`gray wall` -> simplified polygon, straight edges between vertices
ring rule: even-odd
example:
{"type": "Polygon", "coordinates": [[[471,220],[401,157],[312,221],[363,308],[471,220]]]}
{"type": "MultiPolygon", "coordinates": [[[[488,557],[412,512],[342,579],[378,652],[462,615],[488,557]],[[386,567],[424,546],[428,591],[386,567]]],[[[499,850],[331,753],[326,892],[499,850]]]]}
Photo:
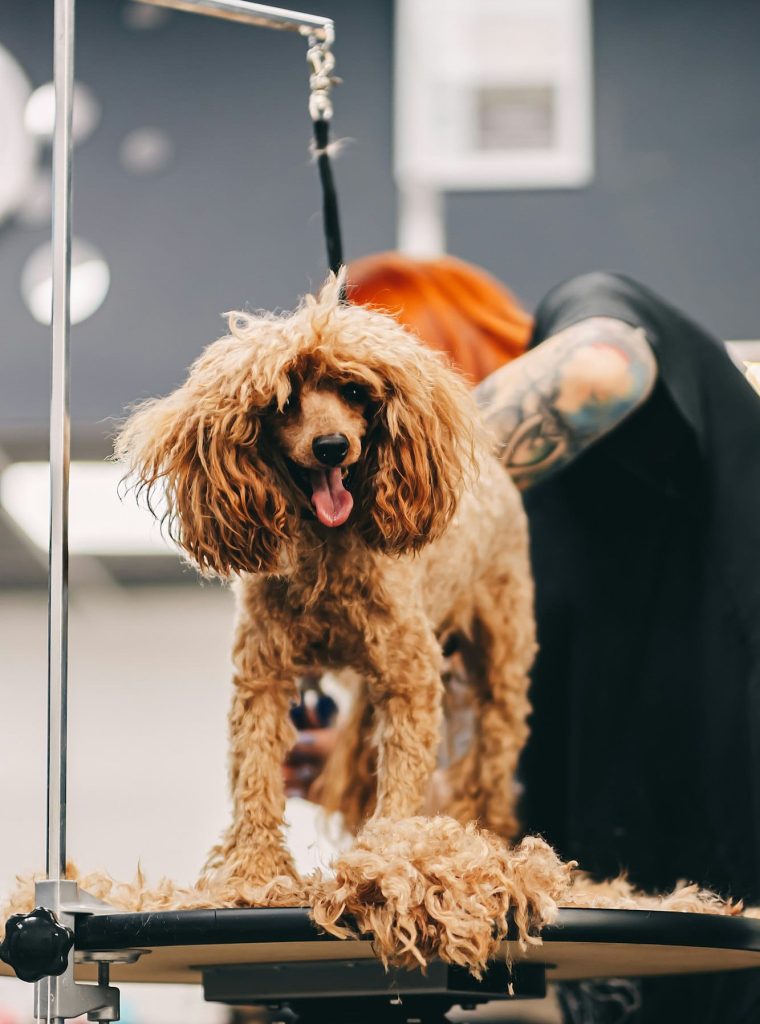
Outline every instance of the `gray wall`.
{"type": "Polygon", "coordinates": [[[590,187],[581,190],[462,194],[449,198],[447,216],[450,248],[460,256],[482,263],[507,282],[532,306],[553,282],[597,267],[630,273],[655,288],[724,338],[758,338],[760,326],[760,2],[750,0],[596,0],[595,9],[596,178],[590,187]]]}
{"type": "MultiPolygon", "coordinates": [[[[135,33],[122,27],[121,0],[78,0],[78,70],[103,103],[103,123],[76,154],[75,230],[104,250],[112,269],[112,289],[104,305],[90,320],[74,328],[72,406],[75,426],[106,434],[105,418],[120,415],[126,404],[175,385],[193,356],[222,328],[217,313],[242,304],[290,307],[301,290],[321,279],[324,269],[317,178],[304,156],[309,134],[303,42],[295,37],[176,13],[160,31],[135,33]],[[127,131],[143,125],[160,126],[173,138],[177,153],[169,170],[154,178],[131,178],[117,162],[118,144],[127,131]]],[[[451,195],[446,203],[450,249],[502,276],[530,306],[557,280],[597,266],[623,270],[644,279],[725,337],[757,336],[760,322],[760,208],[759,197],[760,4],[753,0],[599,0],[595,6],[597,178],[586,190],[451,195]]],[[[395,201],[390,162],[392,0],[322,0],[313,6],[336,19],[338,68],[346,83],[337,93],[336,133],[355,139],[337,165],[348,256],[389,247],[394,239],[395,201]]],[[[45,234],[10,223],[0,227],[0,444],[15,452],[11,434],[43,435],[48,401],[48,331],[32,322],[19,296],[20,267],[45,234]]],[[[4,0],[0,7],[0,40],[19,58],[35,85],[50,78],[50,0],[4,0]]]]}

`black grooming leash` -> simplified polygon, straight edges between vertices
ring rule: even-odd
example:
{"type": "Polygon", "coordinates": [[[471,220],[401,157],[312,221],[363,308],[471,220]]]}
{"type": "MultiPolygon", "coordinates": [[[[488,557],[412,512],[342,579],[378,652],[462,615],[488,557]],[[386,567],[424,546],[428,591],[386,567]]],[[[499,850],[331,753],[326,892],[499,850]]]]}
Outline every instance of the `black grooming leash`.
{"type": "Polygon", "coordinates": [[[316,160],[322,189],[323,205],[323,227],[325,238],[328,266],[331,271],[337,273],[343,264],[343,254],[338,202],[329,150],[329,121],[322,119],[313,121],[316,160]]]}

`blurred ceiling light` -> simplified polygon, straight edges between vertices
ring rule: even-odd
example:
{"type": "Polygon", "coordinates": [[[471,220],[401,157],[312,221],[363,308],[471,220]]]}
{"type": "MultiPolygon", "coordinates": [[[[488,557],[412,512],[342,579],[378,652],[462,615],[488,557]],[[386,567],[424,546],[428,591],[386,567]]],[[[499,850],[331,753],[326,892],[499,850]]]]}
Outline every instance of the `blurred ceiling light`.
{"type": "Polygon", "coordinates": [[[7,50],[0,46],[0,140],[0,222],[14,212],[23,198],[33,176],[37,152],[37,143],[27,132],[24,125],[24,113],[31,91],[29,83],[21,67],[7,50]]]}
{"type": "Polygon", "coordinates": [[[168,167],[173,155],[173,146],[169,137],[162,129],[145,127],[130,131],[121,142],[119,150],[120,161],[126,170],[136,175],[149,175],[158,173],[168,167]]]}
{"type": "MultiPolygon", "coordinates": [[[[79,238],[74,238],[72,242],[71,265],[70,314],[72,324],[80,323],[95,313],[105,300],[110,286],[110,270],[105,258],[95,247],[79,238]]],[[[29,311],[37,322],[47,325],[51,324],[52,296],[52,254],[51,245],[48,241],[36,249],[28,258],[23,268],[21,280],[21,293],[29,311]]]]}
{"type": "Polygon", "coordinates": [[[16,220],[24,226],[30,228],[39,228],[49,225],[51,220],[52,202],[52,176],[48,170],[39,169],[29,182],[23,198],[16,211],[16,220]]]}
{"type": "MultiPolygon", "coordinates": [[[[119,483],[124,474],[123,466],[99,462],[76,461],[71,464],[70,485],[69,546],[71,553],[95,556],[177,555],[177,549],[162,537],[158,524],[146,510],[139,507],[130,494],[122,502],[118,495],[119,483]]],[[[47,462],[20,462],[9,465],[0,475],[0,504],[36,547],[47,551],[49,539],[49,466],[47,462]]]]}
{"type": "Polygon", "coordinates": [[[157,29],[165,25],[169,18],[170,12],[164,8],[154,7],[144,3],[127,2],[122,11],[122,19],[125,26],[131,29],[140,31],[157,29]]]}
{"type": "MultiPolygon", "coordinates": [[[[55,117],[55,95],[53,82],[48,82],[35,89],[27,101],[24,112],[24,124],[28,133],[33,137],[47,143],[52,143],[55,117]]],[[[75,83],[74,88],[72,135],[74,143],[81,143],[93,133],[100,119],[101,110],[99,102],[89,88],[81,83],[75,83]]]]}

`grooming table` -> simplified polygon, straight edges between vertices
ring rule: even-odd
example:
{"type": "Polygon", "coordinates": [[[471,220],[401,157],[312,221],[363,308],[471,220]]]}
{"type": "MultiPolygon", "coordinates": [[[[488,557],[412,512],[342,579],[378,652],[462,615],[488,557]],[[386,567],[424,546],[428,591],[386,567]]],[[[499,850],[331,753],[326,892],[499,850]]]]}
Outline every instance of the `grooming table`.
{"type": "Polygon", "coordinates": [[[373,1021],[440,1020],[452,1005],[472,1006],[495,999],[506,999],[511,985],[514,999],[543,997],[547,981],[682,974],[760,968],[760,920],[669,912],[561,909],[557,923],[543,930],[543,944],[523,949],[511,941],[480,983],[464,970],[435,962],[426,971],[384,970],[373,954],[370,941],[340,940],[318,933],[304,908],[285,909],[230,909],[145,913],[103,913],[78,918],[75,932],[76,980],[97,980],[98,962],[109,962],[112,982],[202,983],[206,1000],[221,1003],[293,1008],[301,1021],[373,1021]],[[513,966],[507,969],[507,952],[513,966]]]}

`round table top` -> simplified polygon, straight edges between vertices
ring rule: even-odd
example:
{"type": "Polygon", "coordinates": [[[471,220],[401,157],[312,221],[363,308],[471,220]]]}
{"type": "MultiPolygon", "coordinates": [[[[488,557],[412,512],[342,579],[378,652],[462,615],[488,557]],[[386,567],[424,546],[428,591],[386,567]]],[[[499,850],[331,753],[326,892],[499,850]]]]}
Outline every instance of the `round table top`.
{"type": "MultiPolygon", "coordinates": [[[[75,946],[80,958],[92,953],[134,949],[149,950],[132,964],[112,964],[111,975],[113,982],[201,983],[203,968],[235,964],[266,964],[322,961],[353,961],[374,957],[370,941],[339,940],[319,932],[310,920],[307,908],[283,909],[229,909],[142,913],[110,913],[82,917],[77,924],[75,946]]],[[[546,963],[548,981],[553,980],[697,973],[760,967],[760,919],[655,911],[582,909],[561,909],[557,922],[542,931],[543,944],[522,949],[514,942],[504,944],[514,962],[546,963]]],[[[96,977],[94,965],[81,963],[76,972],[84,980],[96,977]]]]}

